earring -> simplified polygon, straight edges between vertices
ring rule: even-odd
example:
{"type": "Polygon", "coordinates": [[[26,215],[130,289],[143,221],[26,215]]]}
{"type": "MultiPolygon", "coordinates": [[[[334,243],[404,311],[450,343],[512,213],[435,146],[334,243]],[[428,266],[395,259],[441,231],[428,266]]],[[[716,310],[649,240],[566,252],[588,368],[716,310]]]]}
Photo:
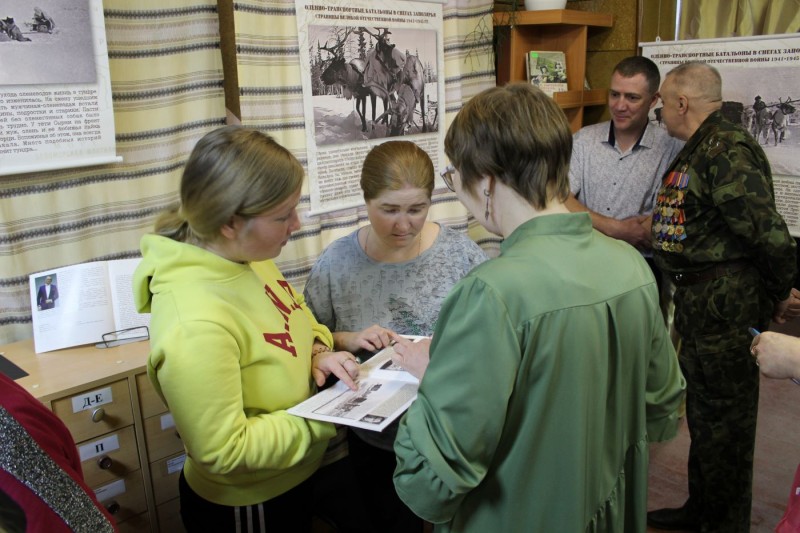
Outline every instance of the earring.
{"type": "Polygon", "coordinates": [[[486,220],[488,221],[489,217],[489,202],[491,195],[491,194],[488,190],[484,189],[483,193],[486,198],[486,202],[485,213],[484,215],[486,220]]]}

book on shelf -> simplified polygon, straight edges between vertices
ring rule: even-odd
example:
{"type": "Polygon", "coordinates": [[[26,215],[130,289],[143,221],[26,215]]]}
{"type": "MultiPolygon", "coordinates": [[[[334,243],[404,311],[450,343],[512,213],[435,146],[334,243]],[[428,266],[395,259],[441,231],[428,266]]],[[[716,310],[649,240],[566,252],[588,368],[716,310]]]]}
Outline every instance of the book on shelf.
{"type": "MultiPolygon", "coordinates": [[[[306,418],[330,422],[380,432],[406,411],[416,397],[419,384],[418,380],[402,368],[393,363],[391,357],[395,349],[388,346],[360,365],[359,375],[356,381],[358,388],[355,392],[340,381],[297,405],[287,410],[290,414],[306,418]]],[[[426,337],[412,336],[403,336],[416,342],[426,337]]]]}
{"type": "Polygon", "coordinates": [[[552,97],[553,93],[563,91],[567,91],[567,74],[565,53],[561,51],[528,51],[526,58],[526,63],[528,80],[552,97]]]}
{"type": "Polygon", "coordinates": [[[129,259],[91,262],[48,270],[30,275],[29,281],[35,353],[39,353],[92,343],[107,345],[135,338],[147,338],[150,315],[137,313],[133,300],[132,275],[141,258],[129,259]]]}

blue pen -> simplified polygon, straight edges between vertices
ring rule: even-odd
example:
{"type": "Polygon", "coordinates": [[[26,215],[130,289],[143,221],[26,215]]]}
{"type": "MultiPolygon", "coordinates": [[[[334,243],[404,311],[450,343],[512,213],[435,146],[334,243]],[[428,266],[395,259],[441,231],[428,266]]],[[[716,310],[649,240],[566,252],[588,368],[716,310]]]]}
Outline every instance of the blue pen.
{"type": "MultiPolygon", "coordinates": [[[[752,327],[749,327],[748,330],[753,337],[754,337],[760,334],[760,332],[756,329],[752,327]]],[[[795,384],[800,385],[800,380],[796,378],[791,378],[791,379],[795,384]]]]}

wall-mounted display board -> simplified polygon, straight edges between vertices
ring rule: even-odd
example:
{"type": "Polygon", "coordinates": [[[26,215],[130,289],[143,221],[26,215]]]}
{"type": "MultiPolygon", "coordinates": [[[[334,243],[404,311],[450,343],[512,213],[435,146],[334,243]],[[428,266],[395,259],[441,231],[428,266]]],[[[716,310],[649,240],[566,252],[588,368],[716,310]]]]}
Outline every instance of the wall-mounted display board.
{"type": "Polygon", "coordinates": [[[0,22],[0,149],[0,175],[103,164],[122,160],[116,156],[113,109],[102,0],[71,0],[67,2],[51,2],[35,6],[27,0],[9,0],[3,4],[0,22]]]}
{"type": "Polygon", "coordinates": [[[308,170],[312,210],[318,212],[329,211],[363,205],[363,195],[359,185],[362,162],[371,148],[388,140],[408,140],[416,143],[431,156],[435,169],[443,166],[444,110],[444,55],[442,6],[437,3],[373,1],[369,0],[297,0],[296,6],[307,141],[308,170]]]}
{"type": "MultiPolygon", "coordinates": [[[[657,63],[663,76],[677,65],[692,60],[707,62],[717,68],[721,75],[723,96],[722,113],[729,120],[741,123],[759,142],[771,163],[777,208],[786,221],[793,236],[800,237],[800,89],[797,82],[800,77],[800,37],[796,33],[766,36],[719,39],[640,43],[642,54],[657,63]]],[[[660,108],[656,106],[653,119],[658,121],[660,108]]]]}

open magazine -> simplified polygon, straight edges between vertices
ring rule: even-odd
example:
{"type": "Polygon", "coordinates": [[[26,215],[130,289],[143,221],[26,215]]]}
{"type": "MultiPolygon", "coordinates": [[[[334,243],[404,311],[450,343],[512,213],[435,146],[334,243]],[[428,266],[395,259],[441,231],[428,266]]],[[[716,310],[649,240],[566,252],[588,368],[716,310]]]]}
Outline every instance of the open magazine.
{"type": "MultiPolygon", "coordinates": [[[[340,381],[303,402],[289,409],[288,412],[297,416],[351,426],[379,432],[383,430],[406,410],[416,398],[419,382],[414,376],[392,362],[393,347],[389,347],[380,351],[360,366],[360,372],[357,380],[358,390],[354,391],[340,381]]],[[[416,342],[426,337],[404,336],[416,342]]]]}
{"type": "Polygon", "coordinates": [[[133,301],[132,275],[141,258],[92,262],[53,269],[30,275],[30,294],[33,319],[34,346],[36,353],[40,353],[84,344],[99,343],[107,338],[116,341],[126,338],[146,337],[150,314],[138,314],[133,301]]]}

